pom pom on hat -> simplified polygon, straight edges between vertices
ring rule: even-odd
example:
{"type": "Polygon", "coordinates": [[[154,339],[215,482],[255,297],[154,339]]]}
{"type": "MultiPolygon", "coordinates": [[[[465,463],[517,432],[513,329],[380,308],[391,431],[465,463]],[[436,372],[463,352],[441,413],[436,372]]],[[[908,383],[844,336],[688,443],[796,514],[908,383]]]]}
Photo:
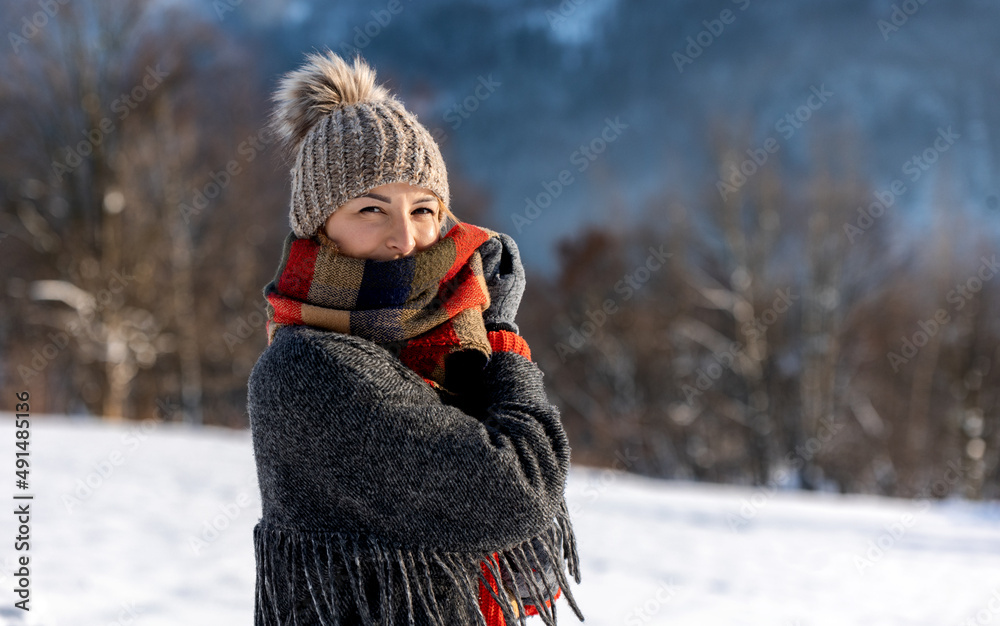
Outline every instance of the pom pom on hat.
{"type": "Polygon", "coordinates": [[[302,67],[287,74],[282,78],[272,99],[277,103],[272,118],[272,124],[277,134],[285,143],[295,147],[318,121],[338,107],[363,103],[395,100],[386,88],[375,84],[376,72],[359,56],[355,57],[352,68],[343,58],[328,50],[326,54],[312,53],[306,55],[306,62],[302,67]]]}

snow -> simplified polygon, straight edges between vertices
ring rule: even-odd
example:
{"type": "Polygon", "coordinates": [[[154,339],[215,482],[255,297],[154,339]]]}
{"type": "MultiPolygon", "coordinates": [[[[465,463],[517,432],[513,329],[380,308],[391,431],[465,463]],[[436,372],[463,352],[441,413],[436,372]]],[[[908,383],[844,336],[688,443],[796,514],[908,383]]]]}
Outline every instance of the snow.
{"type": "MultiPolygon", "coordinates": [[[[590,625],[929,625],[1000,624],[1000,506],[994,503],[910,501],[682,483],[642,478],[616,471],[573,466],[567,492],[581,557],[582,583],[571,587],[590,625]]],[[[12,506],[0,518],[0,624],[178,626],[251,624],[253,615],[254,567],[252,528],[261,514],[249,433],[210,427],[199,429],[169,423],[109,424],[86,418],[32,417],[30,490],[31,495],[30,613],[15,609],[15,549],[16,522],[12,506]]],[[[15,458],[13,416],[4,413],[0,431],[12,473],[15,458]]],[[[561,624],[579,623],[563,598],[557,604],[561,624]]]]}

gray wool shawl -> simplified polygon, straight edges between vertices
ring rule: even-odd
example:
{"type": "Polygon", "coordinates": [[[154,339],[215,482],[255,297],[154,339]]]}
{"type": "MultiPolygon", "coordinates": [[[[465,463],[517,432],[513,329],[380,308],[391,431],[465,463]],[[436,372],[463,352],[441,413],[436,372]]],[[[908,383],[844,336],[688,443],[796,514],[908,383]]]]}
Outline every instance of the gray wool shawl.
{"type": "Polygon", "coordinates": [[[255,626],[297,625],[486,624],[476,599],[482,580],[504,612],[506,624],[527,623],[523,604],[535,604],[544,623],[556,625],[556,602],[545,605],[559,587],[580,622],[584,618],[571,593],[564,567],[580,583],[579,560],[564,494],[571,453],[557,408],[548,401],[538,366],[520,353],[495,351],[483,371],[483,414],[471,414],[449,403],[385,347],[356,336],[302,326],[281,327],[254,367],[248,382],[248,409],[263,509],[253,534],[256,562],[255,626]],[[480,569],[484,561],[495,580],[510,580],[513,573],[528,589],[532,602],[516,600],[520,618],[514,618],[514,607],[502,589],[495,594],[480,569]],[[554,580],[524,574],[545,566],[554,580]]]}

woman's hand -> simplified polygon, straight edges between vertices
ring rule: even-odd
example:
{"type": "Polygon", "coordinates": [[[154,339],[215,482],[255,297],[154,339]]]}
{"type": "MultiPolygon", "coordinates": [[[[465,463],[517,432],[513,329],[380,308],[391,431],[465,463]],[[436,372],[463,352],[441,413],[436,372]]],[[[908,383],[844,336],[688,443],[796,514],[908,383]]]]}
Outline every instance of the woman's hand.
{"type": "Polygon", "coordinates": [[[525,275],[516,243],[509,235],[500,232],[498,238],[491,238],[479,248],[483,263],[484,275],[492,304],[482,313],[488,329],[491,324],[508,325],[513,332],[520,333],[514,320],[525,289],[525,275]]]}

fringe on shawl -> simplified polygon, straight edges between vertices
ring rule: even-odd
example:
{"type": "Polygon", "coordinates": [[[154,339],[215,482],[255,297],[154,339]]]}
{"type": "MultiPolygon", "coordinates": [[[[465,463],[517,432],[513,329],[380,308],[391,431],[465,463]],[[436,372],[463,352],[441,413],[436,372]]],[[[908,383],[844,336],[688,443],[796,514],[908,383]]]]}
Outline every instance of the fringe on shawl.
{"type": "MultiPolygon", "coordinates": [[[[495,582],[502,579],[498,567],[518,572],[542,571],[540,547],[553,566],[559,587],[579,620],[585,620],[570,590],[563,563],[578,584],[581,580],[576,542],[564,498],[553,525],[542,533],[517,545],[491,553],[452,552],[432,550],[402,550],[367,537],[355,538],[337,533],[308,532],[272,527],[261,521],[254,529],[256,568],[255,626],[315,623],[332,626],[342,624],[339,610],[346,604],[356,606],[364,626],[378,626],[391,623],[398,604],[406,606],[408,624],[426,623],[417,615],[417,605],[421,606],[428,622],[448,626],[438,602],[442,598],[464,597],[480,626],[487,626],[477,600],[481,582],[501,608],[506,624],[526,626],[527,617],[521,598],[516,598],[519,617],[515,619],[513,605],[495,582]],[[360,561],[374,562],[380,597],[372,599],[366,597],[366,587],[360,561]],[[349,580],[331,580],[335,558],[347,570],[349,580]],[[442,576],[432,580],[431,568],[444,573],[450,590],[434,592],[434,584],[441,585],[442,576]],[[310,601],[305,606],[295,600],[297,593],[310,601]],[[484,574],[488,569],[493,580],[488,580],[484,574]]],[[[556,603],[551,601],[558,588],[548,588],[549,583],[527,575],[531,588],[532,601],[545,625],[556,626],[556,603]]]]}

